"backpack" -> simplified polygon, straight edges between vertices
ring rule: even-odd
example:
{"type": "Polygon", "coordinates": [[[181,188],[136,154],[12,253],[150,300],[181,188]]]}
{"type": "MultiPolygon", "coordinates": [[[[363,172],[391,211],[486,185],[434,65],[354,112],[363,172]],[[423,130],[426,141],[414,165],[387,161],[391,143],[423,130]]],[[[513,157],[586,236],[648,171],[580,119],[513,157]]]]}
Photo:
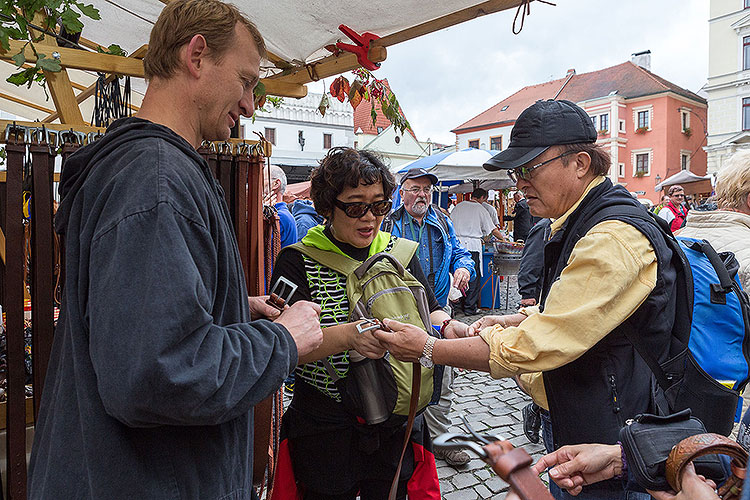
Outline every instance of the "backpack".
{"type": "MultiPolygon", "coordinates": [[[[344,255],[297,243],[290,246],[318,262],[346,276],[346,290],[349,303],[349,321],[356,321],[360,319],[373,318],[380,320],[388,318],[420,327],[428,332],[432,332],[427,295],[421,283],[406,270],[406,266],[411,260],[417,249],[417,243],[401,238],[396,238],[391,250],[374,254],[365,261],[361,262],[344,255]]],[[[419,396],[417,402],[417,413],[423,412],[427,405],[439,399],[442,375],[432,368],[428,369],[416,363],[402,362],[387,354],[384,358],[373,360],[366,359],[362,362],[372,363],[380,377],[385,379],[383,386],[384,398],[392,416],[389,420],[395,423],[402,423],[409,414],[413,383],[413,371],[419,369],[419,396]]],[[[349,391],[354,390],[350,383],[349,391]]],[[[359,400],[355,394],[354,401],[359,400]]]]}
{"type": "Polygon", "coordinates": [[[687,408],[703,422],[708,432],[729,435],[741,412],[741,394],[750,379],[750,300],[741,286],[737,274],[739,265],[732,252],[717,253],[707,241],[673,236],[668,223],[654,214],[638,207],[615,206],[603,209],[587,225],[588,230],[599,222],[621,215],[636,217],[657,224],[673,254],[673,262],[677,267],[677,296],[675,316],[667,360],[660,364],[640,341],[635,329],[626,329],[626,336],[650,368],[658,385],[655,391],[655,402],[661,414],[673,413],[687,408]]]}

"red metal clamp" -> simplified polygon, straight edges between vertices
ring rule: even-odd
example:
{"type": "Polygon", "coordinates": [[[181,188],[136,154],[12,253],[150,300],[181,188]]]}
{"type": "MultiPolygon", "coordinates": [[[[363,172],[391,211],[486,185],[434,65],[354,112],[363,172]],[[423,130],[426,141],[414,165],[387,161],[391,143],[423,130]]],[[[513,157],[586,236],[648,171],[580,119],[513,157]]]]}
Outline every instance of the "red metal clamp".
{"type": "Polygon", "coordinates": [[[381,65],[369,59],[369,51],[371,42],[380,38],[379,36],[369,32],[366,32],[360,35],[344,24],[340,24],[339,28],[343,33],[353,41],[357,45],[348,44],[341,42],[336,42],[336,47],[344,51],[350,52],[356,55],[358,61],[361,66],[371,71],[378,69],[381,65]]]}

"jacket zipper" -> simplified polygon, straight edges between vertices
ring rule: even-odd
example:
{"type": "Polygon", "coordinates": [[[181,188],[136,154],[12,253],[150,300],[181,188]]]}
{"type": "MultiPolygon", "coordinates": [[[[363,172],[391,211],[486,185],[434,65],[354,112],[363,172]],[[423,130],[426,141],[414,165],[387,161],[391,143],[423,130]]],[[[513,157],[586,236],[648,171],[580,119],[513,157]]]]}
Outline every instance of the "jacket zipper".
{"type": "Polygon", "coordinates": [[[617,391],[616,380],[614,374],[609,374],[609,381],[610,385],[613,404],[613,410],[617,417],[618,423],[621,427],[623,424],[620,405],[617,391]]]}

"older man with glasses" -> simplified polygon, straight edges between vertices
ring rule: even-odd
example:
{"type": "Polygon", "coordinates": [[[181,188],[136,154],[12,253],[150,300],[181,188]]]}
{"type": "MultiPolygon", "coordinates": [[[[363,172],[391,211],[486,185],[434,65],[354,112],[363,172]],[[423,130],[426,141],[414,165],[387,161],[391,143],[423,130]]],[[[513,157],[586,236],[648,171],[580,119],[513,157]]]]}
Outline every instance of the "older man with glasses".
{"type": "MultiPolygon", "coordinates": [[[[615,444],[624,421],[652,410],[652,372],[630,342],[636,338],[661,362],[665,360],[676,312],[677,272],[666,236],[645,209],[621,186],[614,186],[607,176],[612,165],[606,152],[595,144],[598,136],[587,113],[570,101],[538,101],[519,116],[512,131],[509,147],[483,165],[490,171],[505,170],[525,194],[532,214],[552,219],[549,241],[545,244],[543,284],[539,305],[522,309],[517,315],[485,316],[469,328],[470,338],[440,339],[431,345],[434,363],[487,371],[495,378],[517,377],[536,403],[548,412],[543,423],[544,444],[550,452],[568,444],[591,443],[615,444]]],[[[415,360],[421,356],[428,337],[424,331],[395,321],[384,321],[394,331],[378,333],[378,337],[398,359],[415,360]]],[[[622,474],[618,478],[582,487],[578,499],[650,499],[649,495],[622,474]]],[[[573,499],[570,494],[551,483],[552,494],[558,499],[573,499]]]]}
{"type": "MultiPolygon", "coordinates": [[[[421,168],[415,168],[408,171],[401,180],[400,195],[404,203],[383,221],[383,230],[419,243],[417,254],[423,270],[440,306],[450,314],[450,309],[447,304],[452,273],[455,287],[461,290],[466,288],[475,275],[475,269],[471,254],[458,240],[452,222],[436,207],[431,204],[431,197],[439,178],[421,168]]],[[[443,376],[441,397],[437,405],[428,407],[423,415],[433,437],[447,432],[451,421],[448,416],[452,403],[453,393],[452,389],[453,371],[451,367],[445,367],[443,376]]],[[[467,464],[471,457],[463,450],[435,450],[436,458],[444,459],[451,466],[459,466],[467,464]]]]}

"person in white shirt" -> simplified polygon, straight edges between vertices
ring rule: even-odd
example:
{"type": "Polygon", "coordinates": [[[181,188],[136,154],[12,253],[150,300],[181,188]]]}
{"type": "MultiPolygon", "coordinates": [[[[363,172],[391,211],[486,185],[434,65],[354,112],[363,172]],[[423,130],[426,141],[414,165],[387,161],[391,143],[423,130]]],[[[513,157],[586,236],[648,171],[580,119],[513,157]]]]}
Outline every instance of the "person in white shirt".
{"type": "MultiPolygon", "coordinates": [[[[494,206],[488,203],[488,194],[485,194],[482,198],[478,200],[486,211],[489,213],[491,219],[496,228],[500,226],[499,218],[497,211],[494,206]]],[[[487,193],[487,191],[484,192],[487,193]]]]}
{"type": "Polygon", "coordinates": [[[499,239],[503,239],[502,233],[493,222],[488,212],[482,204],[481,199],[487,200],[488,195],[486,190],[479,188],[472,192],[471,199],[457,204],[451,213],[451,217],[459,242],[470,252],[475,263],[476,277],[470,282],[464,301],[463,310],[465,315],[473,315],[478,313],[478,304],[482,265],[482,239],[491,234],[499,239]]]}

